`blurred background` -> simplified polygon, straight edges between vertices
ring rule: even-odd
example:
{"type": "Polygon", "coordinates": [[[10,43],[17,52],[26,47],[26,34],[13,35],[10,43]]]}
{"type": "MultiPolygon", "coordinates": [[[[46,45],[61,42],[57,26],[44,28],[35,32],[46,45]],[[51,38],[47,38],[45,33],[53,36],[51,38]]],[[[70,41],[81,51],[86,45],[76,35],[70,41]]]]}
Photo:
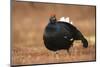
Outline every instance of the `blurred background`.
{"type": "Polygon", "coordinates": [[[91,61],[96,60],[95,57],[95,37],[96,29],[95,31],[96,17],[96,7],[94,6],[86,6],[78,5],[60,4],[55,4],[45,3],[27,2],[19,2],[13,1],[12,4],[12,23],[11,21],[12,27],[12,63],[13,65],[28,64],[40,64],[51,63],[68,62],[85,61],[91,61]],[[64,52],[66,51],[61,51],[59,52],[58,59],[55,59],[54,53],[46,49],[43,42],[43,34],[45,26],[48,24],[49,19],[52,14],[55,14],[58,20],[62,17],[70,17],[70,19],[73,23],[74,26],[78,28],[88,41],[89,43],[89,47],[86,49],[85,50],[82,46],[82,43],[78,42],[79,41],[74,42],[74,45],[72,49],[71,50],[71,54],[73,55],[69,56],[69,55],[64,52]]]}

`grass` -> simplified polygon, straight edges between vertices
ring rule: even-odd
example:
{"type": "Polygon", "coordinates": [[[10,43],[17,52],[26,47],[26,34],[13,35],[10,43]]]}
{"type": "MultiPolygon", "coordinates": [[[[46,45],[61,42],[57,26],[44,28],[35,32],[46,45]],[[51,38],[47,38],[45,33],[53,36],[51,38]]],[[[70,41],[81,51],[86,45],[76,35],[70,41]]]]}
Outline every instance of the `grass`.
{"type": "Polygon", "coordinates": [[[70,51],[71,55],[68,54],[66,50],[62,50],[58,51],[58,54],[56,54],[53,52],[46,49],[45,46],[41,45],[43,46],[35,46],[32,44],[26,44],[28,43],[24,44],[26,43],[20,44],[16,44],[14,45],[12,51],[13,49],[12,54],[13,54],[12,59],[12,64],[18,65],[23,64],[21,65],[26,64],[38,64],[53,63],[68,62],[84,61],[90,61],[95,60],[95,45],[89,44],[89,47],[87,48],[83,48],[81,43],[79,42],[74,42],[74,46],[70,48],[70,51]]]}

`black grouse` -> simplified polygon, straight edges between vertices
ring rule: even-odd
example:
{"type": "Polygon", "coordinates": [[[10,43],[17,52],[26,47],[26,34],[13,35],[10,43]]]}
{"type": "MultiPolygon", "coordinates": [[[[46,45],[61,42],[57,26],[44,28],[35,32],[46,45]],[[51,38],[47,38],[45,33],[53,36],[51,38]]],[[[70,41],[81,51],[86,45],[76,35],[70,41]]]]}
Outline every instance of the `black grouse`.
{"type": "Polygon", "coordinates": [[[47,26],[45,28],[43,36],[44,43],[46,48],[52,51],[62,50],[63,49],[67,49],[68,53],[69,52],[69,48],[73,45],[74,40],[81,40],[83,44],[83,47],[86,48],[88,47],[88,42],[87,41],[82,34],[76,27],[69,23],[61,21],[57,21],[55,16],[51,16],[49,20],[49,22],[47,26]]]}

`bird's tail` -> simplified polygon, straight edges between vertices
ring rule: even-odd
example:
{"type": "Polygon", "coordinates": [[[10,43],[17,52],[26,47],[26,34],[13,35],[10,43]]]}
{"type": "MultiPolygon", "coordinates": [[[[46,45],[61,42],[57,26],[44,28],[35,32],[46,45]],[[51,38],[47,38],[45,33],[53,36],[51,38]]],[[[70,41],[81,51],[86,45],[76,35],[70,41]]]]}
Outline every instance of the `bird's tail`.
{"type": "Polygon", "coordinates": [[[76,30],[76,34],[75,39],[77,40],[81,40],[83,44],[83,47],[86,48],[88,47],[88,41],[86,39],[79,30],[76,30]]]}
{"type": "Polygon", "coordinates": [[[83,47],[86,48],[88,47],[88,41],[84,38],[82,39],[83,47]]]}

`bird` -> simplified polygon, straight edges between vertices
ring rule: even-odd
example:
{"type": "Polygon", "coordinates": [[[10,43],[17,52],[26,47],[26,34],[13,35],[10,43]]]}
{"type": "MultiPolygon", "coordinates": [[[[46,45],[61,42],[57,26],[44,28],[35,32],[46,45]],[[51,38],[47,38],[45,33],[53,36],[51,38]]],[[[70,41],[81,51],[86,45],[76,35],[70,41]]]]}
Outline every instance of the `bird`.
{"type": "Polygon", "coordinates": [[[45,46],[48,50],[56,52],[56,51],[61,50],[67,50],[68,53],[70,53],[69,50],[73,45],[73,42],[76,40],[81,40],[82,44],[83,42],[83,47],[86,48],[88,47],[88,42],[81,32],[73,25],[64,21],[57,21],[56,16],[54,15],[50,17],[49,20],[48,24],[47,25],[44,30],[43,37],[44,44],[45,46]]]}

